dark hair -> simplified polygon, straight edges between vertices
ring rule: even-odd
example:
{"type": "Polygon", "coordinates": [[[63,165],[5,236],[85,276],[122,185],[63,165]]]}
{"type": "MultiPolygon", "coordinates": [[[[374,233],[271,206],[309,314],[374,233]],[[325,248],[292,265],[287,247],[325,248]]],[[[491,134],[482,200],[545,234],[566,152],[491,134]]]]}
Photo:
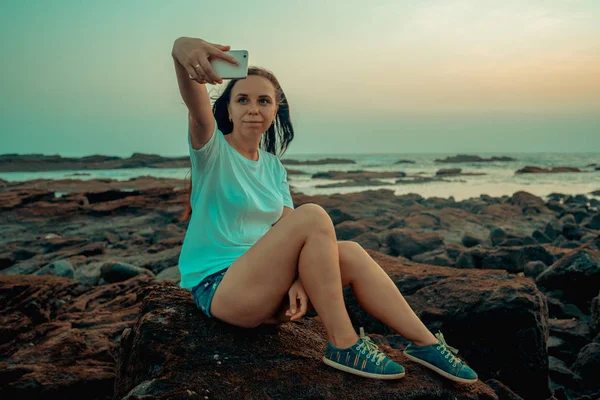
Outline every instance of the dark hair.
{"type": "MultiPolygon", "coordinates": [[[[267,131],[263,135],[260,145],[262,149],[281,158],[285,153],[294,136],[293,126],[291,121],[289,105],[286,97],[277,79],[272,72],[260,67],[252,66],[248,68],[248,76],[253,75],[261,76],[267,79],[272,83],[275,90],[275,103],[279,107],[274,121],[267,131]]],[[[222,93],[212,98],[214,101],[212,108],[218,128],[224,135],[233,132],[233,124],[229,119],[229,115],[227,107],[230,101],[232,88],[239,79],[232,79],[227,85],[222,93]]],[[[180,220],[182,222],[190,218],[192,211],[191,206],[192,172],[190,169],[190,181],[188,186],[189,194],[188,201],[180,220]]]]}

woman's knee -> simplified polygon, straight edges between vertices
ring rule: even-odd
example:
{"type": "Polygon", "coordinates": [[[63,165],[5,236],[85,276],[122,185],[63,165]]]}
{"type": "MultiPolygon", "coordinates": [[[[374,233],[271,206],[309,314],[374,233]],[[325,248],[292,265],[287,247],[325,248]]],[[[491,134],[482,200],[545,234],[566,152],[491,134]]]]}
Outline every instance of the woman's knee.
{"type": "Polygon", "coordinates": [[[329,233],[335,232],[333,223],[330,216],[324,208],[317,204],[313,203],[307,203],[298,207],[294,212],[298,212],[302,215],[302,219],[305,227],[307,227],[310,232],[321,229],[329,233]]]}
{"type": "Polygon", "coordinates": [[[358,243],[354,241],[348,240],[343,241],[337,241],[338,245],[339,259],[341,264],[350,262],[351,261],[356,260],[356,255],[362,250],[362,246],[358,243]]]}

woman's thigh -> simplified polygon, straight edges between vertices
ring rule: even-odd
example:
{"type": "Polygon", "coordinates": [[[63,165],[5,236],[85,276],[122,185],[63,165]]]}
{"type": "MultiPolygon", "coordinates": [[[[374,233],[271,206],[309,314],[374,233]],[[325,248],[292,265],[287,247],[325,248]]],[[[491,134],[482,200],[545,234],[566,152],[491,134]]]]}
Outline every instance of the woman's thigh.
{"type": "Polygon", "coordinates": [[[323,208],[315,204],[304,204],[290,213],[273,227],[229,267],[215,293],[209,311],[214,317],[231,324],[244,327],[255,327],[274,314],[280,306],[283,299],[297,275],[299,255],[310,233],[320,230],[332,230],[333,226],[330,217],[323,208]]]}

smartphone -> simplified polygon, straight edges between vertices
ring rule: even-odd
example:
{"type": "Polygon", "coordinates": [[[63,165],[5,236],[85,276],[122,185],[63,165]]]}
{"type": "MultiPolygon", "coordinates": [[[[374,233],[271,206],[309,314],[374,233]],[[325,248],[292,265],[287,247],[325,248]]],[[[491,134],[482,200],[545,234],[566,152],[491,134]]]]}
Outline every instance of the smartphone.
{"type": "Polygon", "coordinates": [[[213,69],[220,78],[225,79],[234,79],[245,78],[247,77],[248,61],[248,51],[244,50],[232,50],[224,52],[238,61],[239,65],[233,64],[220,58],[214,58],[210,59],[210,63],[213,69]]]}

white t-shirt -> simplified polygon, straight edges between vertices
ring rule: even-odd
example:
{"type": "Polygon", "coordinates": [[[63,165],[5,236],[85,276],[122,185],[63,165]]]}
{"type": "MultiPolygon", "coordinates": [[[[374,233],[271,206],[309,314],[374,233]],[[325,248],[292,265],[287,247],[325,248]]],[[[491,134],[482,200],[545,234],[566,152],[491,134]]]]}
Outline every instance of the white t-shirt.
{"type": "Polygon", "coordinates": [[[192,168],[192,184],[191,201],[192,213],[179,258],[179,268],[181,275],[180,287],[190,290],[208,276],[228,267],[256,243],[281,216],[284,206],[294,209],[287,181],[287,173],[277,156],[259,148],[259,160],[255,161],[245,158],[227,142],[215,122],[215,131],[207,144],[198,150],[193,149],[188,127],[188,143],[192,168]]]}

